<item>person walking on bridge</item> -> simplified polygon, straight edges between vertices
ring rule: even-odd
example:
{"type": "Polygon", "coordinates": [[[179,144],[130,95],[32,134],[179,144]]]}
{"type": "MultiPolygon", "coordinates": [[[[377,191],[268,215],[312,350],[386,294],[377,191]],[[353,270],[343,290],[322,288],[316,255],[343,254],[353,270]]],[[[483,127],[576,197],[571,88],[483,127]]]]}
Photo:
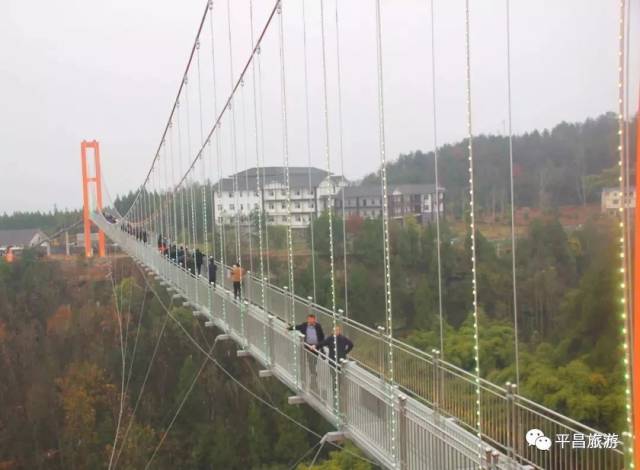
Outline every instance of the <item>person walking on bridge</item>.
{"type": "Polygon", "coordinates": [[[209,283],[213,285],[214,289],[216,285],[217,266],[214,259],[212,255],[209,258],[208,265],[209,283]]]}
{"type": "Polygon", "coordinates": [[[200,276],[201,272],[202,265],[204,260],[204,255],[200,249],[196,248],[194,257],[195,259],[196,268],[197,272],[197,276],[200,276]]]}
{"type": "Polygon", "coordinates": [[[231,276],[233,284],[234,294],[234,299],[239,300],[241,297],[241,287],[242,281],[244,274],[244,269],[240,265],[239,261],[233,265],[231,272],[231,276]]]}

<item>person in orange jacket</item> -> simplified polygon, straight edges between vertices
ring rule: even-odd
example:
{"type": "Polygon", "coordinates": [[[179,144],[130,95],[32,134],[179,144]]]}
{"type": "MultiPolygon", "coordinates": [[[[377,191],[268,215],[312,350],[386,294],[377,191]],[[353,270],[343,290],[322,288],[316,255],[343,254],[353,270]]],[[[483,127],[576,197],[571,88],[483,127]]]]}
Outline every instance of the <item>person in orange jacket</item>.
{"type": "Polygon", "coordinates": [[[12,263],[14,260],[14,256],[13,249],[12,247],[8,247],[7,251],[5,256],[8,263],[12,263]]]}
{"type": "Polygon", "coordinates": [[[241,287],[242,279],[245,273],[244,269],[241,267],[239,261],[233,265],[231,272],[231,276],[233,284],[234,294],[234,299],[240,299],[241,295],[241,287]]]}

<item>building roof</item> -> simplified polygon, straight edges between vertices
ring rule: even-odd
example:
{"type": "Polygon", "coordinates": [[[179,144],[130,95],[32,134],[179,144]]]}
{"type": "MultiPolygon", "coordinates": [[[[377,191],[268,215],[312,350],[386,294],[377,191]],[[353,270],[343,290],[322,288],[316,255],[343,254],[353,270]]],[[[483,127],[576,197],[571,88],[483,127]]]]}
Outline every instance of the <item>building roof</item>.
{"type": "Polygon", "coordinates": [[[16,229],[12,230],[0,230],[0,246],[8,246],[29,247],[32,243],[36,243],[48,237],[47,235],[39,229],[16,229]],[[40,240],[33,240],[37,237],[40,240]]]}
{"type": "MultiPolygon", "coordinates": [[[[308,188],[310,179],[312,188],[316,187],[330,174],[326,171],[318,168],[310,167],[289,167],[289,173],[290,187],[295,188],[308,188]]],[[[237,189],[241,191],[248,190],[253,191],[257,191],[257,181],[258,169],[254,167],[222,179],[215,184],[216,189],[220,186],[225,191],[232,191],[234,187],[234,179],[237,179],[237,189]]],[[[285,185],[285,167],[279,167],[268,167],[260,168],[261,184],[265,186],[272,184],[285,185]]]]}
{"type": "MultiPolygon", "coordinates": [[[[361,197],[382,197],[382,189],[380,185],[375,184],[373,185],[351,186],[344,187],[341,192],[338,193],[337,197],[342,197],[342,191],[344,191],[344,197],[348,198],[361,197]]],[[[388,190],[389,194],[397,193],[404,194],[431,194],[435,192],[435,185],[431,184],[405,184],[401,185],[389,185],[388,190]]],[[[444,191],[444,188],[440,187],[440,192],[444,191]]]]}

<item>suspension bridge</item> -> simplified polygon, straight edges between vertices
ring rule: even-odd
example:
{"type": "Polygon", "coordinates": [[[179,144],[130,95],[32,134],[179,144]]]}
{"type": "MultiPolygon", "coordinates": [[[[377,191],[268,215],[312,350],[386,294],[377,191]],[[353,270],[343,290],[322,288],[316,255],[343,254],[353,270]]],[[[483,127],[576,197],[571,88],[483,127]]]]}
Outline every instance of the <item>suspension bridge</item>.
{"type": "MultiPolygon", "coordinates": [[[[513,187],[510,68],[507,72],[509,104],[509,160],[511,180],[511,229],[516,375],[511,383],[495,384],[482,377],[477,279],[473,113],[472,24],[468,0],[464,9],[465,78],[458,86],[465,91],[468,171],[468,210],[473,330],[473,369],[465,370],[442,358],[443,313],[440,301],[440,347],[424,352],[394,337],[390,229],[392,195],[387,180],[383,28],[384,5],[378,0],[370,2],[375,14],[374,30],[377,139],[380,174],[379,186],[385,323],[374,329],[349,316],[348,253],[336,251],[337,225],[348,218],[345,190],[335,171],[344,174],[342,64],[350,58],[341,56],[339,1],[329,9],[324,0],[312,4],[318,16],[316,54],[311,55],[308,37],[310,2],[274,1],[260,13],[253,0],[236,4],[207,1],[180,85],[150,168],[126,214],[117,214],[112,203],[103,203],[98,142],[82,143],[86,255],[91,256],[91,223],[100,230],[99,255],[105,256],[105,235],[141,265],[153,290],[165,289],[206,324],[223,332],[219,338],[236,342],[239,357],[252,357],[261,365],[260,377],[274,377],[291,389],[290,403],[312,407],[336,428],[324,437],[327,441],[352,440],[368,457],[387,469],[633,469],[638,442],[633,435],[632,393],[640,392],[632,383],[633,339],[640,342],[640,333],[632,336],[631,211],[620,208],[620,304],[621,358],[625,366],[627,426],[613,446],[577,449],[566,446],[538,447],[527,439],[528,430],[538,430],[551,440],[564,435],[608,435],[524,397],[519,392],[518,328],[513,187]],[[330,299],[321,304],[314,294],[317,280],[313,224],[321,208],[321,198],[314,194],[311,202],[293,189],[289,123],[292,105],[304,116],[303,152],[308,158],[308,191],[311,196],[312,139],[319,139],[328,183],[324,209],[328,220],[330,299]],[[303,322],[312,313],[322,325],[338,328],[357,345],[346,360],[321,360],[304,343],[304,336],[288,327],[303,322]],[[295,223],[311,225],[311,260],[314,296],[304,297],[296,293],[295,223]],[[268,225],[280,223],[286,228],[286,286],[276,285],[271,272],[268,225]],[[242,280],[241,296],[235,296],[233,282],[226,274],[238,260],[249,270],[242,280]],[[268,175],[265,153],[277,153],[283,162],[278,186],[268,175]],[[293,49],[303,57],[300,84],[293,86],[288,62],[293,49]],[[217,266],[218,284],[195,268],[197,254],[217,266]],[[302,41],[294,45],[287,35],[292,24],[296,24],[302,41]],[[191,261],[171,254],[172,246],[193,254],[191,261]],[[343,305],[338,305],[339,282],[345,282],[343,305]],[[90,176],[89,151],[94,150],[94,174],[90,176]],[[270,202],[268,195],[280,191],[281,197],[270,202]],[[317,72],[310,76],[312,60],[317,72]],[[310,116],[317,107],[320,116],[310,116]],[[319,86],[310,91],[314,79],[319,86]],[[298,210],[306,204],[311,211],[298,210]],[[236,28],[245,28],[239,37],[236,28]]],[[[629,5],[623,0],[619,4],[619,163],[621,192],[625,195],[630,187],[626,57],[629,5]]],[[[438,291],[442,298],[440,266],[440,221],[442,209],[439,193],[437,105],[433,99],[435,201],[431,201],[437,235],[438,291]]],[[[425,4],[431,20],[431,44],[426,44],[424,56],[430,63],[433,76],[425,78],[434,94],[437,85],[433,2],[425,4]]],[[[507,52],[510,44],[509,0],[505,1],[507,52]]]]}

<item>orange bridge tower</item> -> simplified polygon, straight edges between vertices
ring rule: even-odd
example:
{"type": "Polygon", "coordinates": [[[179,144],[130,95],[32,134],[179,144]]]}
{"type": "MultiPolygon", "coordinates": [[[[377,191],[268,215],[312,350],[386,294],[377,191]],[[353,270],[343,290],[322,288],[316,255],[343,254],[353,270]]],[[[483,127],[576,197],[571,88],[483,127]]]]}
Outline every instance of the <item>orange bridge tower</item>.
{"type": "MultiPolygon", "coordinates": [[[[81,146],[82,179],[83,189],[83,209],[84,229],[85,257],[91,257],[93,254],[91,238],[91,223],[90,214],[92,209],[102,211],[102,196],[101,179],[100,158],[99,143],[95,140],[91,141],[82,141],[81,146]],[[90,176],[90,162],[87,157],[87,149],[93,149],[93,163],[92,167],[94,176],[90,176]],[[90,187],[93,182],[94,188],[94,192],[90,192],[90,187]],[[95,195],[95,199],[89,197],[95,195]]],[[[100,258],[105,256],[105,234],[100,229],[98,249],[100,258]]]]}

